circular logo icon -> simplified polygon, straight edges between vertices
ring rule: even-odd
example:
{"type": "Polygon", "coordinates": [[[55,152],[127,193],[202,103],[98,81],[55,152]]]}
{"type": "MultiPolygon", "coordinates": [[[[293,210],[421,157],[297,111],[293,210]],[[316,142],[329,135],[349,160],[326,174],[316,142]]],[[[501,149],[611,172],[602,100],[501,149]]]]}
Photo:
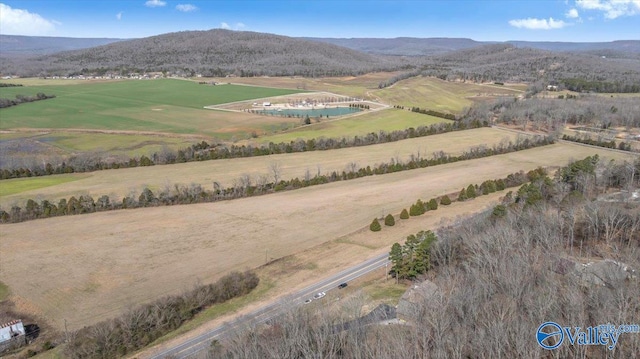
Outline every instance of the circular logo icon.
{"type": "Polygon", "coordinates": [[[561,327],[557,323],[553,322],[545,322],[537,328],[537,333],[536,338],[538,343],[541,347],[545,349],[552,350],[558,348],[562,343],[564,339],[564,334],[561,327]]]}

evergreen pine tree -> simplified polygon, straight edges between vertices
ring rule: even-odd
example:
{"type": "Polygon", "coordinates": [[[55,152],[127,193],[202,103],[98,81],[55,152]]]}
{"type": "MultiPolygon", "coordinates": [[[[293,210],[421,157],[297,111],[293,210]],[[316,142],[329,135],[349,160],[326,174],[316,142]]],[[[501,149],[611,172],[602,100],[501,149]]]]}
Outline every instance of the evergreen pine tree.
{"type": "Polygon", "coordinates": [[[370,225],[370,230],[376,232],[381,230],[381,226],[377,218],[375,219],[374,219],[370,225]]]}

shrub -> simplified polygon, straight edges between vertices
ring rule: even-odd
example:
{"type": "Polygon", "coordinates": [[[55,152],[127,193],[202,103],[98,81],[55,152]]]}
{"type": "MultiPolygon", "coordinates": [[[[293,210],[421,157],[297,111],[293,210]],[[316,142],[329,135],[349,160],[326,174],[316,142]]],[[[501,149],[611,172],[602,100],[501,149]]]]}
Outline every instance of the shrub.
{"type": "Polygon", "coordinates": [[[410,216],[417,216],[421,215],[425,213],[425,207],[422,201],[419,199],[417,202],[410,207],[410,211],[409,212],[410,216]]]}
{"type": "Polygon", "coordinates": [[[409,214],[407,210],[405,209],[403,209],[400,215],[400,219],[407,219],[409,218],[409,214]]]}
{"type": "Polygon", "coordinates": [[[443,205],[450,205],[452,203],[450,197],[449,199],[448,195],[446,195],[440,198],[440,204],[443,205]]]}
{"type": "Polygon", "coordinates": [[[466,190],[466,196],[468,199],[472,199],[476,197],[476,190],[474,186],[473,185],[469,185],[466,190]]]}
{"type": "Polygon", "coordinates": [[[507,213],[507,209],[505,205],[500,204],[500,205],[495,206],[492,212],[492,217],[495,218],[500,218],[505,217],[507,213]]]}
{"type": "Polygon", "coordinates": [[[427,204],[428,209],[431,210],[437,210],[438,206],[436,199],[431,199],[427,204]]]}
{"type": "Polygon", "coordinates": [[[394,217],[390,214],[388,214],[385,218],[384,222],[386,226],[391,226],[395,225],[395,221],[394,217]]]}
{"type": "Polygon", "coordinates": [[[372,231],[376,232],[381,230],[381,226],[377,218],[373,220],[369,227],[371,231],[372,231]]]}
{"type": "Polygon", "coordinates": [[[458,201],[463,201],[467,200],[467,197],[466,190],[463,188],[460,193],[458,197],[458,201]]]}

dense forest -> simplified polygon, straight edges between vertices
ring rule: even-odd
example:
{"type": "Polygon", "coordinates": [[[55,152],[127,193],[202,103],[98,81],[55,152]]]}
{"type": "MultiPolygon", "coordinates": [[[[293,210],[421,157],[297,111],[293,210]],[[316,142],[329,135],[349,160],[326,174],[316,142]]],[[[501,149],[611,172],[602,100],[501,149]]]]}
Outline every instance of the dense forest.
{"type": "MultiPolygon", "coordinates": [[[[418,233],[417,239],[429,241],[428,262],[430,270],[418,280],[429,278],[436,290],[418,300],[407,325],[346,325],[364,314],[367,300],[361,296],[342,301],[342,306],[295,307],[263,327],[240,328],[230,338],[212,343],[209,358],[291,358],[316,356],[324,358],[459,358],[481,357],[501,358],[580,357],[584,358],[607,357],[632,358],[640,352],[640,334],[623,332],[612,351],[603,345],[571,345],[568,340],[552,352],[539,348],[535,341],[536,328],[550,320],[565,326],[587,327],[610,323],[615,325],[635,323],[640,316],[640,282],[635,274],[640,265],[640,203],[595,199],[604,189],[636,188],[640,183],[631,173],[629,164],[603,164],[594,156],[562,168],[554,178],[539,176],[513,194],[506,195],[502,204],[475,217],[457,221],[432,233],[418,233]],[[600,272],[589,272],[601,267],[600,272]]],[[[635,171],[640,170],[640,161],[635,161],[635,171]]]]}
{"type": "Polygon", "coordinates": [[[377,71],[406,70],[405,75],[381,83],[379,87],[386,87],[407,76],[419,73],[444,79],[480,82],[530,82],[541,81],[561,85],[568,89],[583,92],[640,92],[640,52],[636,41],[583,44],[561,43],[497,43],[489,44],[466,39],[304,39],[269,34],[216,29],[207,31],[189,31],[165,34],[141,39],[120,41],[97,47],[32,57],[7,58],[0,62],[0,73],[23,76],[124,75],[132,73],[163,72],[186,76],[224,76],[228,75],[245,76],[299,76],[314,77],[354,75],[377,71]],[[418,56],[390,56],[391,52],[405,54],[412,47],[418,56]],[[550,50],[574,50],[580,52],[563,52],[550,50]]]}
{"type": "Polygon", "coordinates": [[[282,36],[252,32],[243,32],[218,29],[207,31],[188,31],[165,34],[146,38],[118,42],[88,49],[64,52],[35,58],[3,62],[0,72],[17,74],[22,76],[45,75],[56,75],[64,76],[78,73],[103,75],[106,71],[124,75],[133,72],[156,72],[165,71],[192,76],[199,73],[205,76],[222,76],[233,74],[240,76],[257,76],[261,75],[280,76],[298,75],[312,77],[347,75],[406,68],[410,66],[409,62],[400,58],[385,58],[364,53],[333,45],[308,41],[282,36]]]}
{"type": "Polygon", "coordinates": [[[535,97],[522,101],[515,101],[511,99],[504,99],[496,102],[491,105],[486,104],[478,106],[489,110],[498,121],[510,124],[531,126],[535,129],[543,129],[551,132],[562,129],[566,125],[588,125],[603,129],[618,127],[624,127],[628,129],[634,127],[640,127],[640,103],[637,98],[615,97],[609,97],[594,95],[582,95],[570,98],[560,95],[561,98],[541,98],[535,97]]]}
{"type": "Polygon", "coordinates": [[[427,58],[423,65],[426,69],[423,74],[450,80],[459,80],[477,82],[501,81],[506,82],[530,82],[543,81],[548,84],[558,84],[575,91],[612,92],[640,92],[640,59],[637,55],[631,58],[610,58],[584,53],[560,53],[528,48],[520,48],[506,44],[494,44],[449,53],[427,58]]]}

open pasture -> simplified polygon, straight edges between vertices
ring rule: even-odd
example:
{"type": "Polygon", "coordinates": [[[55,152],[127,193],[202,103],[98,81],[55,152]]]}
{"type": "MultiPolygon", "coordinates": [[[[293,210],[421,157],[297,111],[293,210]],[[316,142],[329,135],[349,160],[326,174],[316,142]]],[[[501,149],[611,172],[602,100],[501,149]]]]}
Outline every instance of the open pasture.
{"type": "Polygon", "coordinates": [[[323,120],[318,123],[313,123],[310,125],[294,128],[283,133],[264,136],[260,137],[259,142],[264,143],[275,142],[273,143],[287,142],[301,138],[305,140],[322,137],[334,138],[362,136],[372,132],[403,130],[410,127],[427,126],[434,124],[449,121],[441,118],[412,112],[404,110],[390,108],[389,109],[372,112],[368,111],[362,114],[334,120],[323,120]]]}
{"type": "Polygon", "coordinates": [[[254,86],[222,85],[200,85],[196,82],[173,79],[159,79],[157,80],[134,80],[103,82],[89,82],[71,85],[29,86],[0,88],[0,97],[13,98],[16,94],[31,95],[41,92],[50,95],[56,95],[56,98],[24,104],[0,110],[3,119],[0,123],[0,129],[22,128],[87,129],[152,131],[179,133],[198,134],[202,133],[213,136],[219,133],[232,133],[234,128],[250,122],[252,126],[263,127],[266,122],[264,116],[241,115],[231,126],[224,115],[217,112],[203,109],[204,106],[244,100],[263,98],[301,92],[296,90],[266,88],[254,86]]]}
{"type": "Polygon", "coordinates": [[[409,108],[415,106],[426,109],[452,113],[460,113],[465,107],[470,107],[475,99],[483,99],[507,96],[516,97],[522,93],[520,86],[484,84],[478,84],[446,81],[431,77],[418,76],[397,82],[393,86],[380,90],[372,91],[373,95],[378,97],[383,102],[393,105],[401,105],[409,108]]]}
{"type": "Polygon", "coordinates": [[[176,150],[187,147],[194,143],[202,141],[210,141],[211,137],[205,136],[170,134],[158,133],[154,134],[141,132],[111,131],[90,131],[86,130],[80,131],[18,131],[0,134],[0,150],[16,144],[20,152],[12,155],[25,155],[46,157],[52,155],[51,148],[61,157],[82,153],[100,154],[106,156],[129,158],[144,155],[148,156],[165,148],[176,150]],[[40,146],[36,146],[21,150],[19,146],[28,141],[40,146]]]}
{"type": "MultiPolygon", "coordinates": [[[[433,152],[442,150],[450,154],[459,154],[473,146],[498,144],[502,141],[513,140],[517,137],[516,133],[488,128],[480,128],[375,145],[326,151],[317,151],[221,160],[99,171],[87,173],[88,177],[70,183],[22,192],[0,198],[0,205],[3,209],[15,203],[23,206],[27,198],[57,200],[87,194],[91,195],[94,199],[105,194],[116,198],[134,193],[137,197],[146,186],[154,191],[161,190],[179,183],[184,184],[196,183],[211,190],[214,180],[224,187],[233,186],[233,181],[246,174],[250,175],[253,181],[262,175],[268,177],[269,181],[274,181],[269,169],[270,164],[276,162],[281,164],[280,179],[303,178],[307,169],[313,177],[319,170],[322,174],[346,170],[349,163],[356,163],[358,168],[394,160],[407,161],[412,154],[424,157],[432,157],[433,152]]],[[[36,178],[13,179],[10,186],[22,186],[36,178]]]]}
{"type": "MultiPolygon", "coordinates": [[[[287,256],[345,236],[367,226],[373,218],[383,213],[398,213],[419,198],[425,199],[459,190],[469,184],[502,177],[517,170],[530,170],[540,166],[562,166],[570,160],[598,153],[606,161],[611,158],[631,158],[623,154],[571,144],[562,143],[520,152],[428,168],[370,177],[262,196],[215,203],[116,211],[77,216],[61,217],[2,226],[0,280],[8,285],[12,293],[39,310],[58,328],[63,328],[65,318],[70,330],[113,316],[138,303],[189,288],[196,282],[209,283],[231,270],[256,267],[265,263],[265,259],[287,256]]],[[[387,239],[392,243],[402,239],[395,236],[387,239]]],[[[376,239],[372,246],[377,247],[382,244],[376,239]]]]}
{"type": "Polygon", "coordinates": [[[333,77],[317,78],[285,77],[247,77],[225,78],[213,78],[215,82],[226,83],[243,84],[257,86],[294,89],[309,91],[319,91],[330,92],[360,98],[375,99],[368,95],[368,91],[378,89],[378,84],[404,72],[398,71],[395,72],[384,72],[370,73],[358,76],[333,77]]]}

